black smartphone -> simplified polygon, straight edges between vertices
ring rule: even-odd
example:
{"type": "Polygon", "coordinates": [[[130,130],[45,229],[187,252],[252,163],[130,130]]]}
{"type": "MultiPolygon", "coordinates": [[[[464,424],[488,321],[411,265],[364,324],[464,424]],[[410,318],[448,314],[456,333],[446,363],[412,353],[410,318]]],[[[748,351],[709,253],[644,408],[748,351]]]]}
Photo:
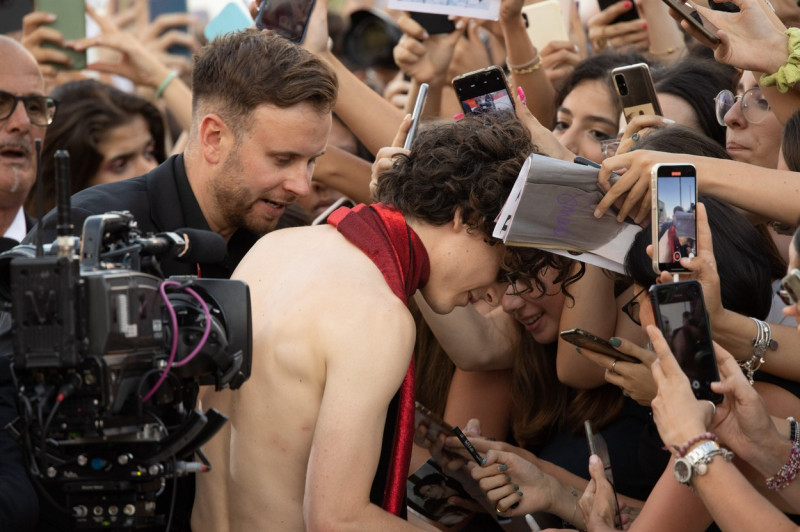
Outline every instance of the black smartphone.
{"type": "Polygon", "coordinates": [[[561,338],[579,347],[588,349],[623,361],[635,363],[639,363],[641,361],[618,350],[607,341],[591,333],[579,328],[574,328],[560,332],[561,338]]]}
{"type": "Polygon", "coordinates": [[[405,140],[404,143],[403,149],[410,150],[417,133],[419,124],[426,100],[428,92],[429,86],[427,83],[421,83],[419,87],[412,115],[412,122],[405,140]]]}
{"type": "Polygon", "coordinates": [[[604,467],[604,473],[609,483],[611,484],[614,495],[615,513],[616,517],[615,524],[615,529],[621,528],[622,521],[612,472],[609,453],[606,442],[602,436],[594,433],[590,420],[585,420],[584,425],[585,432],[590,455],[594,454],[600,459],[604,467]]]}
{"type": "Polygon", "coordinates": [[[671,283],[655,284],[650,289],[650,297],[657,324],[664,335],[677,361],[688,377],[695,395],[699,399],[720,403],[724,397],[712,391],[710,387],[711,382],[720,380],[713,347],[711,331],[701,285],[696,279],[671,283]]]}
{"type": "Polygon", "coordinates": [[[651,237],[653,244],[652,264],[655,272],[683,272],[687,271],[679,262],[682,257],[693,257],[697,255],[696,190],[696,170],[693,164],[655,164],[651,171],[651,190],[652,194],[651,219],[651,237]]]}
{"type": "Polygon", "coordinates": [[[453,32],[455,29],[455,23],[447,17],[449,15],[417,12],[410,12],[410,17],[421,25],[427,32],[430,35],[449,33],[453,32]]]}
{"type": "MultiPolygon", "coordinates": [[[[172,13],[188,13],[187,0],[149,0],[149,13],[151,22],[161,15],[172,13]]],[[[168,54],[179,55],[186,57],[191,58],[192,54],[191,50],[187,47],[182,45],[170,45],[167,50],[168,54]]],[[[174,29],[188,34],[189,28],[185,26],[181,26],[174,29]]]]}
{"type": "MultiPolygon", "coordinates": [[[[627,11],[618,16],[612,23],[622,22],[635,20],[641,18],[639,13],[634,2],[631,8],[627,11]]],[[[603,10],[620,1],[621,0],[598,0],[598,4],[601,10],[603,10]]]]}
{"type": "Polygon", "coordinates": [[[611,75],[626,121],[630,121],[633,117],[641,115],[662,115],[662,113],[650,71],[649,66],[645,63],[638,63],[614,68],[611,75]]]}
{"type": "Polygon", "coordinates": [[[720,41],[716,34],[719,29],[704,17],[690,4],[682,0],[661,0],[675,11],[681,18],[685,20],[696,29],[702,33],[705,38],[709,40],[712,44],[718,44],[720,41]]]}
{"type": "Polygon", "coordinates": [[[27,14],[33,10],[33,0],[0,0],[0,34],[5,34],[22,30],[22,18],[27,14]]]}
{"type": "Polygon", "coordinates": [[[465,114],[476,114],[496,110],[514,110],[514,104],[506,78],[502,68],[496,65],[457,76],[452,81],[457,97],[465,114]]]}
{"type": "Polygon", "coordinates": [[[709,7],[713,10],[721,11],[725,12],[736,13],[740,11],[740,9],[737,5],[732,2],[728,1],[724,2],[717,2],[713,0],[709,0],[709,7]]]}
{"type": "Polygon", "coordinates": [[[261,30],[271,30],[295,43],[302,43],[304,39],[311,13],[315,4],[315,0],[262,0],[255,19],[256,27],[261,30]]]}

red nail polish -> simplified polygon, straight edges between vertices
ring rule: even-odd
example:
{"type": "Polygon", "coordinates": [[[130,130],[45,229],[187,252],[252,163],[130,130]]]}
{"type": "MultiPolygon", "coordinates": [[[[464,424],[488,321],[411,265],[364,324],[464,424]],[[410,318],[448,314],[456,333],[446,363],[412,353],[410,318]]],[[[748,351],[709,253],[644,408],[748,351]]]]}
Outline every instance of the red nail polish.
{"type": "Polygon", "coordinates": [[[624,5],[624,6],[626,9],[630,9],[632,6],[632,2],[628,1],[626,1],[624,5]]]}
{"type": "Polygon", "coordinates": [[[453,116],[454,121],[455,120],[458,120],[464,117],[465,116],[464,113],[458,113],[453,116]]]}
{"type": "Polygon", "coordinates": [[[646,21],[642,23],[642,27],[643,29],[647,29],[648,27],[648,25],[646,21]]]}
{"type": "Polygon", "coordinates": [[[517,92],[519,97],[523,104],[527,103],[526,102],[526,96],[524,91],[522,87],[518,85],[517,90],[517,92]]]}

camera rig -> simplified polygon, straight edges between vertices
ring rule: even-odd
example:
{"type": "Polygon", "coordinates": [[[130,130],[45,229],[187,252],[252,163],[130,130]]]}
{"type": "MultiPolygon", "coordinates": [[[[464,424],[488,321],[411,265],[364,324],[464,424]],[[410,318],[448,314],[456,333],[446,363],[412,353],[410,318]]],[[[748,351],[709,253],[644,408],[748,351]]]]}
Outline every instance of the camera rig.
{"type": "MultiPolygon", "coordinates": [[[[17,392],[20,417],[6,428],[22,443],[29,473],[42,499],[64,513],[75,529],[136,529],[150,526],[165,529],[172,511],[164,513],[155,500],[166,488],[167,480],[210,469],[198,448],[220,429],[228,418],[213,409],[203,414],[194,408],[200,385],[237,389],[249,377],[252,353],[249,288],[241,281],[187,277],[160,278],[159,257],[186,252],[188,230],[143,237],[128,212],[112,212],[86,218],[81,239],[59,232],[57,243],[49,246],[20,245],[0,256],[0,297],[11,317],[11,328],[0,344],[13,354],[11,372],[17,392]]],[[[191,235],[201,241],[215,234],[197,230],[191,235]]]]}

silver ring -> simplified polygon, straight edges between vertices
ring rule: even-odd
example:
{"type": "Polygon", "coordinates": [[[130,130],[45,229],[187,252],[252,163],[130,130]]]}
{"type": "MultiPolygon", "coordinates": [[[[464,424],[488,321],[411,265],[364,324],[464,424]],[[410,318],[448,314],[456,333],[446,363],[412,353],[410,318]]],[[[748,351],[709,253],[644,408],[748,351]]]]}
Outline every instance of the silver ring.
{"type": "Polygon", "coordinates": [[[618,360],[615,359],[612,363],[610,370],[610,372],[616,374],[615,367],[615,366],[618,361],[618,360]]]}
{"type": "Polygon", "coordinates": [[[712,419],[713,419],[716,413],[716,407],[715,403],[709,400],[705,400],[712,406],[712,419]]]}

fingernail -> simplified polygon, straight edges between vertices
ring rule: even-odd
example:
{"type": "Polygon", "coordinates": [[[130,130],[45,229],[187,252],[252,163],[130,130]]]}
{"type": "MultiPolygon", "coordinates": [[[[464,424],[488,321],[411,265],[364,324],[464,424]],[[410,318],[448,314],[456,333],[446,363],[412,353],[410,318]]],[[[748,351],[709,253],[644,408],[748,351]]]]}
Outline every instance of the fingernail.
{"type": "MultiPolygon", "coordinates": [[[[512,479],[511,479],[510,475],[505,475],[505,477],[507,482],[511,482],[512,479]]],[[[515,490],[517,489],[516,487],[515,490]]]]}
{"type": "Polygon", "coordinates": [[[488,461],[487,457],[483,457],[481,460],[481,464],[482,466],[486,465],[487,461],[488,461]]]}
{"type": "Polygon", "coordinates": [[[514,491],[517,491],[518,493],[519,487],[517,484],[514,484],[513,487],[514,491]]]}
{"type": "Polygon", "coordinates": [[[602,213],[599,209],[595,209],[594,213],[593,214],[595,218],[602,218],[603,214],[602,213]]]}
{"type": "MultiPolygon", "coordinates": [[[[518,506],[519,508],[519,502],[517,502],[513,504],[509,507],[509,510],[512,510],[517,508],[518,506]]],[[[521,492],[520,494],[519,492],[520,497],[522,496],[521,492]]]]}
{"type": "Polygon", "coordinates": [[[609,342],[612,346],[617,347],[618,347],[621,345],[621,341],[619,338],[615,337],[611,337],[609,340],[609,342]]]}
{"type": "Polygon", "coordinates": [[[465,116],[464,113],[458,113],[452,116],[454,120],[459,120],[465,116]]]}
{"type": "Polygon", "coordinates": [[[590,457],[589,462],[590,460],[590,464],[599,464],[600,462],[600,460],[598,456],[594,454],[593,453],[590,457]]]}
{"type": "Polygon", "coordinates": [[[427,31],[423,31],[422,36],[423,39],[425,39],[429,38],[430,35],[429,34],[427,31]]]}
{"type": "Polygon", "coordinates": [[[459,19],[455,24],[455,28],[459,30],[463,29],[465,25],[465,23],[464,19],[459,19]]]}
{"type": "Polygon", "coordinates": [[[642,27],[643,29],[647,29],[648,25],[646,21],[642,23],[642,27]]]}
{"type": "Polygon", "coordinates": [[[498,470],[503,472],[507,470],[508,468],[506,464],[499,464],[498,466],[498,470]]]}
{"type": "Polygon", "coordinates": [[[582,354],[582,351],[580,347],[576,347],[576,351],[580,354],[582,354]]]}
{"type": "Polygon", "coordinates": [[[579,51],[579,47],[576,45],[574,45],[573,48],[576,53],[580,52],[579,51]]]}
{"type": "Polygon", "coordinates": [[[632,2],[630,1],[626,1],[624,4],[625,9],[630,9],[632,6],[632,2]]]}
{"type": "Polygon", "coordinates": [[[45,18],[48,21],[53,21],[57,18],[55,14],[49,13],[48,13],[45,18]]]}
{"type": "Polygon", "coordinates": [[[519,491],[516,492],[517,494],[520,498],[523,497],[523,492],[519,491]]]}
{"type": "Polygon", "coordinates": [[[662,122],[666,124],[674,124],[676,123],[675,120],[670,119],[661,117],[662,122]]]}
{"type": "Polygon", "coordinates": [[[517,92],[520,99],[523,104],[526,104],[526,96],[524,91],[522,87],[518,85],[517,90],[517,92]]]}

